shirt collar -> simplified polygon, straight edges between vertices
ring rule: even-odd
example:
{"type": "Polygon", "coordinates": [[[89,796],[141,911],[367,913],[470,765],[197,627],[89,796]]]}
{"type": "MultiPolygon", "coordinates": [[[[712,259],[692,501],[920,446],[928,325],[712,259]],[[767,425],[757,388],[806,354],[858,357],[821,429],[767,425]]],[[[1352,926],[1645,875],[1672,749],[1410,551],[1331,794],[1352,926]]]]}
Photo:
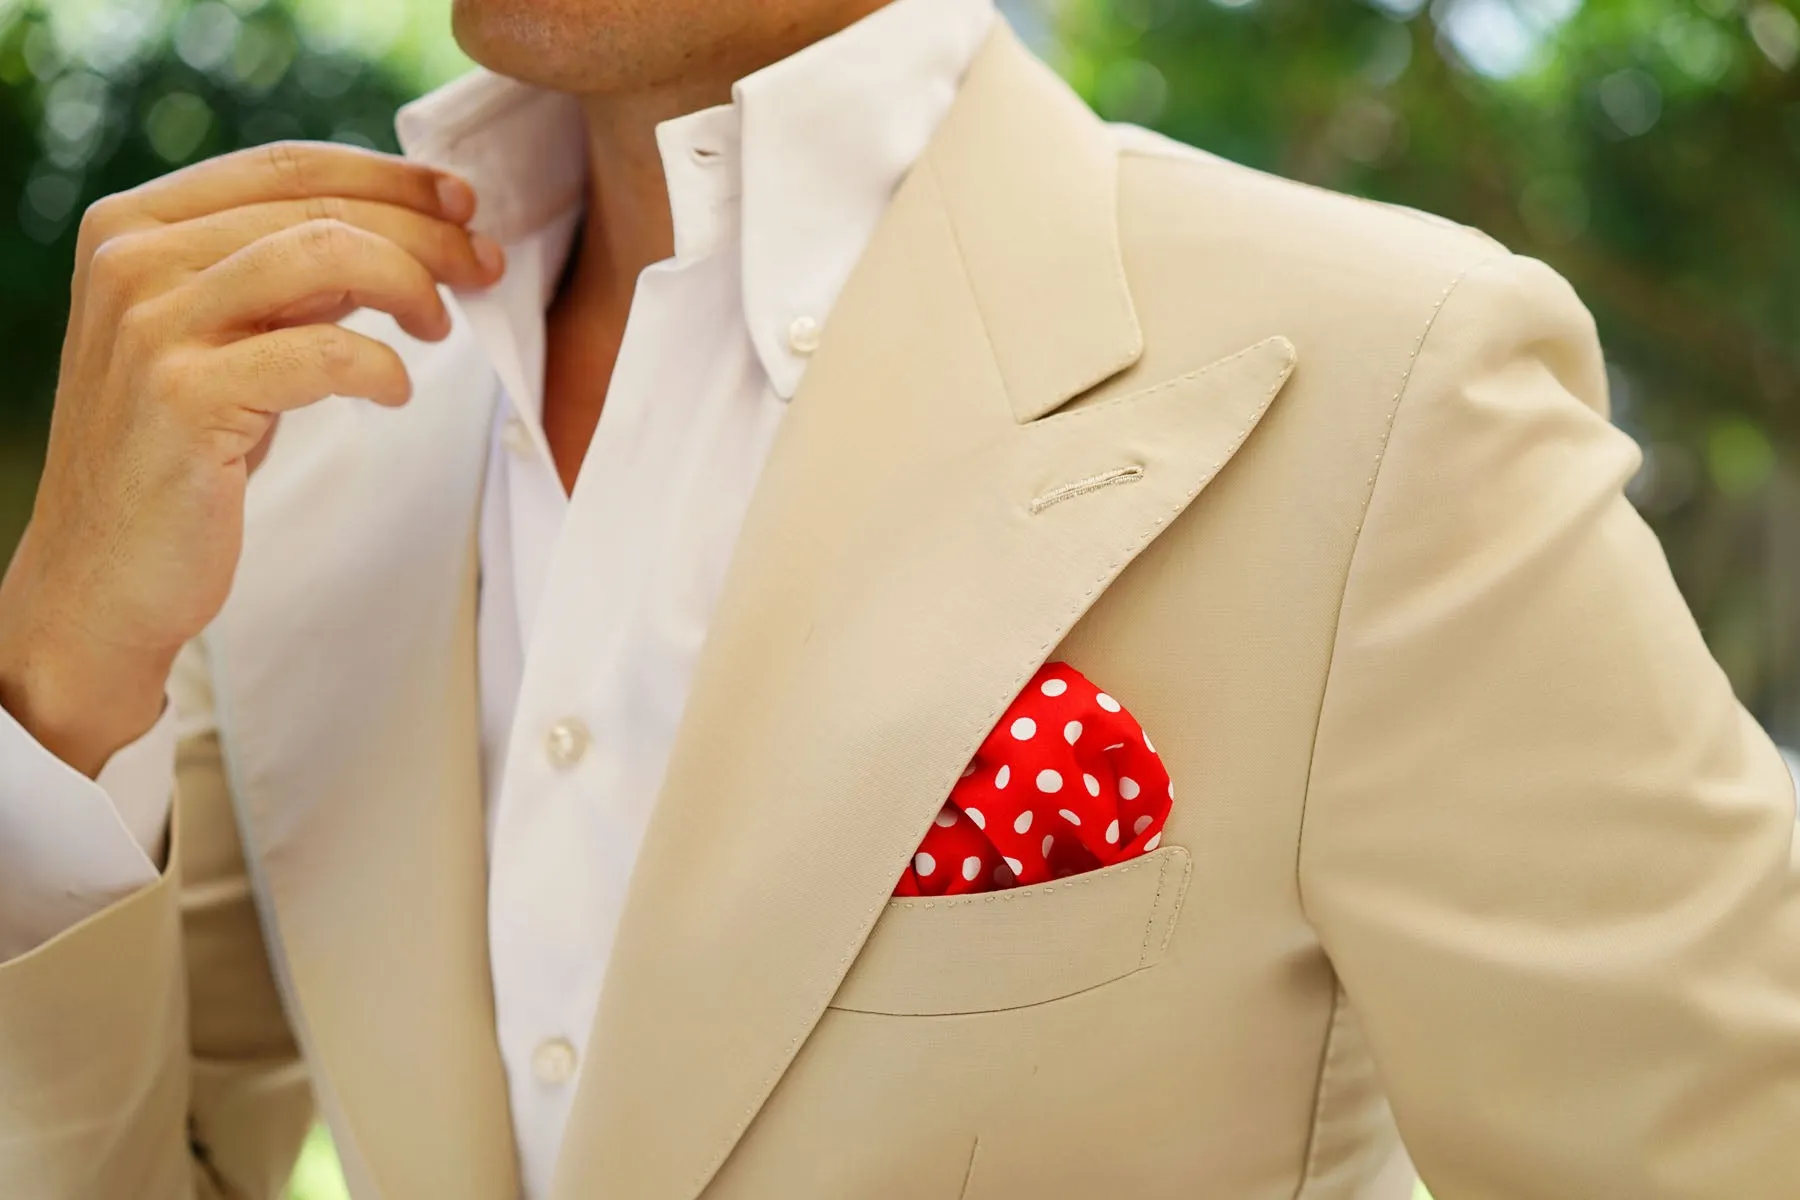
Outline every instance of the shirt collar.
{"type": "MultiPolygon", "coordinates": [[[[657,131],[677,229],[677,259],[719,249],[736,228],[747,330],[774,389],[785,398],[794,394],[809,354],[806,325],[822,326],[898,186],[944,117],[995,16],[993,0],[894,0],[867,18],[735,83],[731,103],[664,122],[657,131]]],[[[575,97],[530,86],[479,69],[405,106],[396,117],[399,138],[406,156],[467,178],[480,199],[473,227],[509,247],[563,225],[582,202],[586,160],[582,115],[575,97]]],[[[566,254],[567,235],[553,238],[566,254]]]]}

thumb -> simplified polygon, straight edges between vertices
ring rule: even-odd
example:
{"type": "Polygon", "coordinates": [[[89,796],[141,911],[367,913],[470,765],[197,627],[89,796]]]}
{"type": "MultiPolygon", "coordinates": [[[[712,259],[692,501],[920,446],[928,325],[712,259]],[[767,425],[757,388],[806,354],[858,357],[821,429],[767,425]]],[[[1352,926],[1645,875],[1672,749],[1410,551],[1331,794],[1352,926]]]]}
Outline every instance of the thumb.
{"type": "Polygon", "coordinates": [[[280,424],[280,417],[278,413],[260,440],[246,456],[247,473],[253,474],[267,456],[270,450],[280,424]]]}

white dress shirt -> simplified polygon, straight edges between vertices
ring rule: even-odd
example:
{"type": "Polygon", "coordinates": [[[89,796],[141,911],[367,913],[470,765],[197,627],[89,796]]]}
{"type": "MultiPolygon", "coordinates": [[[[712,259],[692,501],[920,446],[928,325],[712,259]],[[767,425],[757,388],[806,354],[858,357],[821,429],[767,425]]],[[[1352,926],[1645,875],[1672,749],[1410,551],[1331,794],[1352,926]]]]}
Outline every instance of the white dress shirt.
{"type": "MultiPolygon", "coordinates": [[[[735,84],[731,103],[662,123],[656,131],[672,207],[675,254],[641,273],[601,418],[572,493],[565,496],[543,437],[544,315],[581,220],[586,147],[577,101],[478,72],[406,107],[397,122],[408,155],[467,177],[481,201],[476,226],[507,245],[509,272],[492,290],[457,295],[457,337],[476,337],[493,365],[497,402],[480,517],[479,667],[490,868],[488,918],[497,1024],[526,1196],[547,1192],[629,879],[687,697],[689,681],[742,520],[768,450],[834,303],[902,179],[945,114],[995,15],[991,0],[897,0],[853,26],[735,84]]],[[[39,943],[152,880],[166,826],[174,749],[172,716],[109,762],[96,784],[64,766],[0,712],[0,962],[39,943]]]]}

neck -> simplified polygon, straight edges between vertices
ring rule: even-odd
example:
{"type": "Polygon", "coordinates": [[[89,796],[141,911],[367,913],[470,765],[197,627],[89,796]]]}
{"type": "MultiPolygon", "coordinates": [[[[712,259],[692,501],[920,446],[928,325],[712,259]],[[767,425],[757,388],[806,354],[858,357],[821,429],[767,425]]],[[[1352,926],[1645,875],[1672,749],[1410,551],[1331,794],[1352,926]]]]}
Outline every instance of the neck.
{"type": "Polygon", "coordinates": [[[654,130],[661,122],[730,100],[730,81],[710,81],[705,85],[687,85],[647,92],[584,98],[588,158],[586,216],[576,262],[572,263],[567,290],[577,296],[629,298],[639,273],[646,267],[673,254],[674,240],[669,194],[654,130]]]}
{"type": "Polygon", "coordinates": [[[635,90],[583,96],[588,160],[586,220],[579,248],[564,287],[564,298],[578,309],[591,305],[618,310],[628,307],[638,274],[646,267],[674,254],[674,233],[667,186],[654,130],[661,122],[730,101],[733,82],[842,29],[883,6],[889,0],[846,0],[823,10],[815,23],[796,22],[783,28],[777,37],[756,40],[757,48],[665,84],[635,90]]]}

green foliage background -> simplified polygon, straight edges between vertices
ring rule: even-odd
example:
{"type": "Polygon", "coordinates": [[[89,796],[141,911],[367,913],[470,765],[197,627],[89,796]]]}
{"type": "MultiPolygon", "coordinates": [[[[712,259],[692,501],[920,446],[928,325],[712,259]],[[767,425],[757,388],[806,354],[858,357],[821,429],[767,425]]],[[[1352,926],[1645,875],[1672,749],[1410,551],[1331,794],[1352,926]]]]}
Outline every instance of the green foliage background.
{"type": "MultiPolygon", "coordinates": [[[[1008,12],[1105,116],[1152,125],[1208,150],[1292,177],[1429,210],[1475,225],[1566,273],[1598,316],[1611,361],[1615,418],[1646,450],[1631,495],[1662,535],[1677,579],[1741,697],[1784,742],[1800,745],[1800,0],[1012,0],[1008,12]]],[[[391,150],[394,106],[468,65],[448,39],[447,0],[0,0],[0,355],[9,366],[0,397],[0,552],[17,540],[35,485],[66,309],[75,220],[90,200],[203,156],[281,137],[337,138],[391,150]]],[[[311,1142],[295,1185],[299,1200],[326,1200],[341,1193],[323,1136],[311,1142]]]]}

